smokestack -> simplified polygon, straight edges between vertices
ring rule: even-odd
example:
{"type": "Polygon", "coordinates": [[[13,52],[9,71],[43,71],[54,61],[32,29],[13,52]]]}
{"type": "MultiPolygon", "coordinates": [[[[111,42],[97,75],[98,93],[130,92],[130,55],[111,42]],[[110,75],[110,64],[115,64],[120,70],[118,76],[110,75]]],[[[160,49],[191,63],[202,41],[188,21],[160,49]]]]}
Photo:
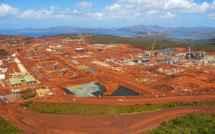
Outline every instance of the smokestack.
{"type": "Polygon", "coordinates": [[[170,51],[168,47],[168,57],[170,55],[170,51]]]}

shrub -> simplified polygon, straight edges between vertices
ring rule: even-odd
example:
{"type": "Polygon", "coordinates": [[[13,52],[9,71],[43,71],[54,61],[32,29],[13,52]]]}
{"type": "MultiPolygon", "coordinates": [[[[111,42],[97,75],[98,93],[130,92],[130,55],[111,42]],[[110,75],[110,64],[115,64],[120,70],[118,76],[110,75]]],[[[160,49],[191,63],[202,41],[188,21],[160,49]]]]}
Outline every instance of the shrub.
{"type": "Polygon", "coordinates": [[[28,106],[34,102],[31,101],[26,101],[28,102],[20,103],[21,106],[26,107],[30,107],[28,106]]]}

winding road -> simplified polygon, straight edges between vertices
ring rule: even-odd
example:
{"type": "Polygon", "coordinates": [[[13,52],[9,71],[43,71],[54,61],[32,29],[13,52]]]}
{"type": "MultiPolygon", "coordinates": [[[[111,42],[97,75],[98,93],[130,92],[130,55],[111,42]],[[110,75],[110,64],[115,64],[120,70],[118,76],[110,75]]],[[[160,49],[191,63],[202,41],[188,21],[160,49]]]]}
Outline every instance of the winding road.
{"type": "Polygon", "coordinates": [[[136,114],[112,115],[89,116],[71,115],[62,115],[42,114],[35,112],[30,109],[25,109],[20,106],[15,106],[5,111],[1,111],[0,113],[3,118],[7,121],[29,134],[41,133],[46,134],[60,134],[64,133],[71,134],[86,134],[84,133],[91,134],[133,134],[140,133],[160,125],[162,121],[166,121],[179,116],[191,113],[215,113],[215,106],[189,106],[170,108],[165,109],[156,111],[149,112],[136,114]]]}

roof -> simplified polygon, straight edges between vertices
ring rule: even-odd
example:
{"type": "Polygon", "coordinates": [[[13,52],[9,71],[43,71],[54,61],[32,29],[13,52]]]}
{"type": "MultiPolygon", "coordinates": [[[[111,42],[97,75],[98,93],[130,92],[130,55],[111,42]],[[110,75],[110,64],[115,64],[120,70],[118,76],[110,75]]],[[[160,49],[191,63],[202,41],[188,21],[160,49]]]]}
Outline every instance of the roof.
{"type": "Polygon", "coordinates": [[[77,51],[85,50],[83,48],[75,48],[76,52],[77,51]]]}
{"type": "Polygon", "coordinates": [[[36,93],[40,96],[38,97],[43,97],[44,95],[50,93],[50,89],[36,89],[36,93]]]}
{"type": "Polygon", "coordinates": [[[0,79],[5,79],[5,74],[0,74],[0,79]]]}
{"type": "Polygon", "coordinates": [[[89,67],[85,66],[81,65],[83,66],[78,66],[79,69],[87,69],[89,67]]]}
{"type": "Polygon", "coordinates": [[[97,70],[92,68],[89,68],[85,69],[85,70],[91,73],[97,72],[97,70]]]}
{"type": "Polygon", "coordinates": [[[23,77],[26,82],[27,83],[31,82],[35,82],[36,81],[34,77],[30,75],[25,76],[23,77]]]}
{"type": "Polygon", "coordinates": [[[209,55],[204,57],[207,58],[211,57],[211,58],[215,56],[209,55]]]}
{"type": "Polygon", "coordinates": [[[215,64],[215,60],[214,62],[210,62],[210,64],[215,64]]]}
{"type": "Polygon", "coordinates": [[[50,92],[50,89],[36,89],[37,94],[42,94],[50,92]]]}
{"type": "Polygon", "coordinates": [[[40,44],[36,44],[34,45],[32,46],[34,47],[42,45],[40,44]]]}
{"type": "Polygon", "coordinates": [[[21,80],[18,78],[10,78],[9,80],[12,86],[14,85],[18,85],[21,84],[21,80]]]}

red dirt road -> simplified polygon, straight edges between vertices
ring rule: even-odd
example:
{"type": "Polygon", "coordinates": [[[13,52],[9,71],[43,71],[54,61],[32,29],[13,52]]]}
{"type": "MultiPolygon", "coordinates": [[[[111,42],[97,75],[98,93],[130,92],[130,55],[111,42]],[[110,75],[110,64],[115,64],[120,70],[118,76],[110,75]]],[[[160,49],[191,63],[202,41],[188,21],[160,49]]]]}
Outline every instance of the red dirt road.
{"type": "Polygon", "coordinates": [[[96,98],[97,97],[76,97],[73,95],[68,95],[66,96],[70,96],[70,100],[66,100],[62,98],[60,101],[58,98],[54,98],[55,96],[52,98],[48,100],[42,99],[32,100],[34,101],[41,102],[60,103],[83,103],[92,104],[96,104],[119,105],[127,105],[144,104],[151,104],[160,103],[177,102],[181,102],[188,101],[186,102],[201,101],[215,101],[215,95],[204,95],[186,96],[175,96],[161,97],[145,98],[141,96],[133,97],[135,96],[116,96],[96,98]],[[120,99],[124,100],[121,102],[117,101],[120,99]],[[74,97],[76,100],[77,101],[73,101],[74,97]]]}
{"type": "Polygon", "coordinates": [[[215,113],[215,106],[192,106],[169,108],[162,110],[144,113],[136,114],[115,115],[99,116],[86,116],[64,115],[59,115],[43,114],[37,113],[29,109],[25,109],[20,106],[15,106],[7,111],[1,111],[0,114],[7,121],[21,129],[25,132],[29,134],[41,133],[46,134],[50,134],[54,133],[59,134],[59,133],[74,134],[84,133],[93,134],[122,134],[139,133],[148,130],[157,126],[164,120],[169,120],[176,117],[190,113],[215,113]]]}

